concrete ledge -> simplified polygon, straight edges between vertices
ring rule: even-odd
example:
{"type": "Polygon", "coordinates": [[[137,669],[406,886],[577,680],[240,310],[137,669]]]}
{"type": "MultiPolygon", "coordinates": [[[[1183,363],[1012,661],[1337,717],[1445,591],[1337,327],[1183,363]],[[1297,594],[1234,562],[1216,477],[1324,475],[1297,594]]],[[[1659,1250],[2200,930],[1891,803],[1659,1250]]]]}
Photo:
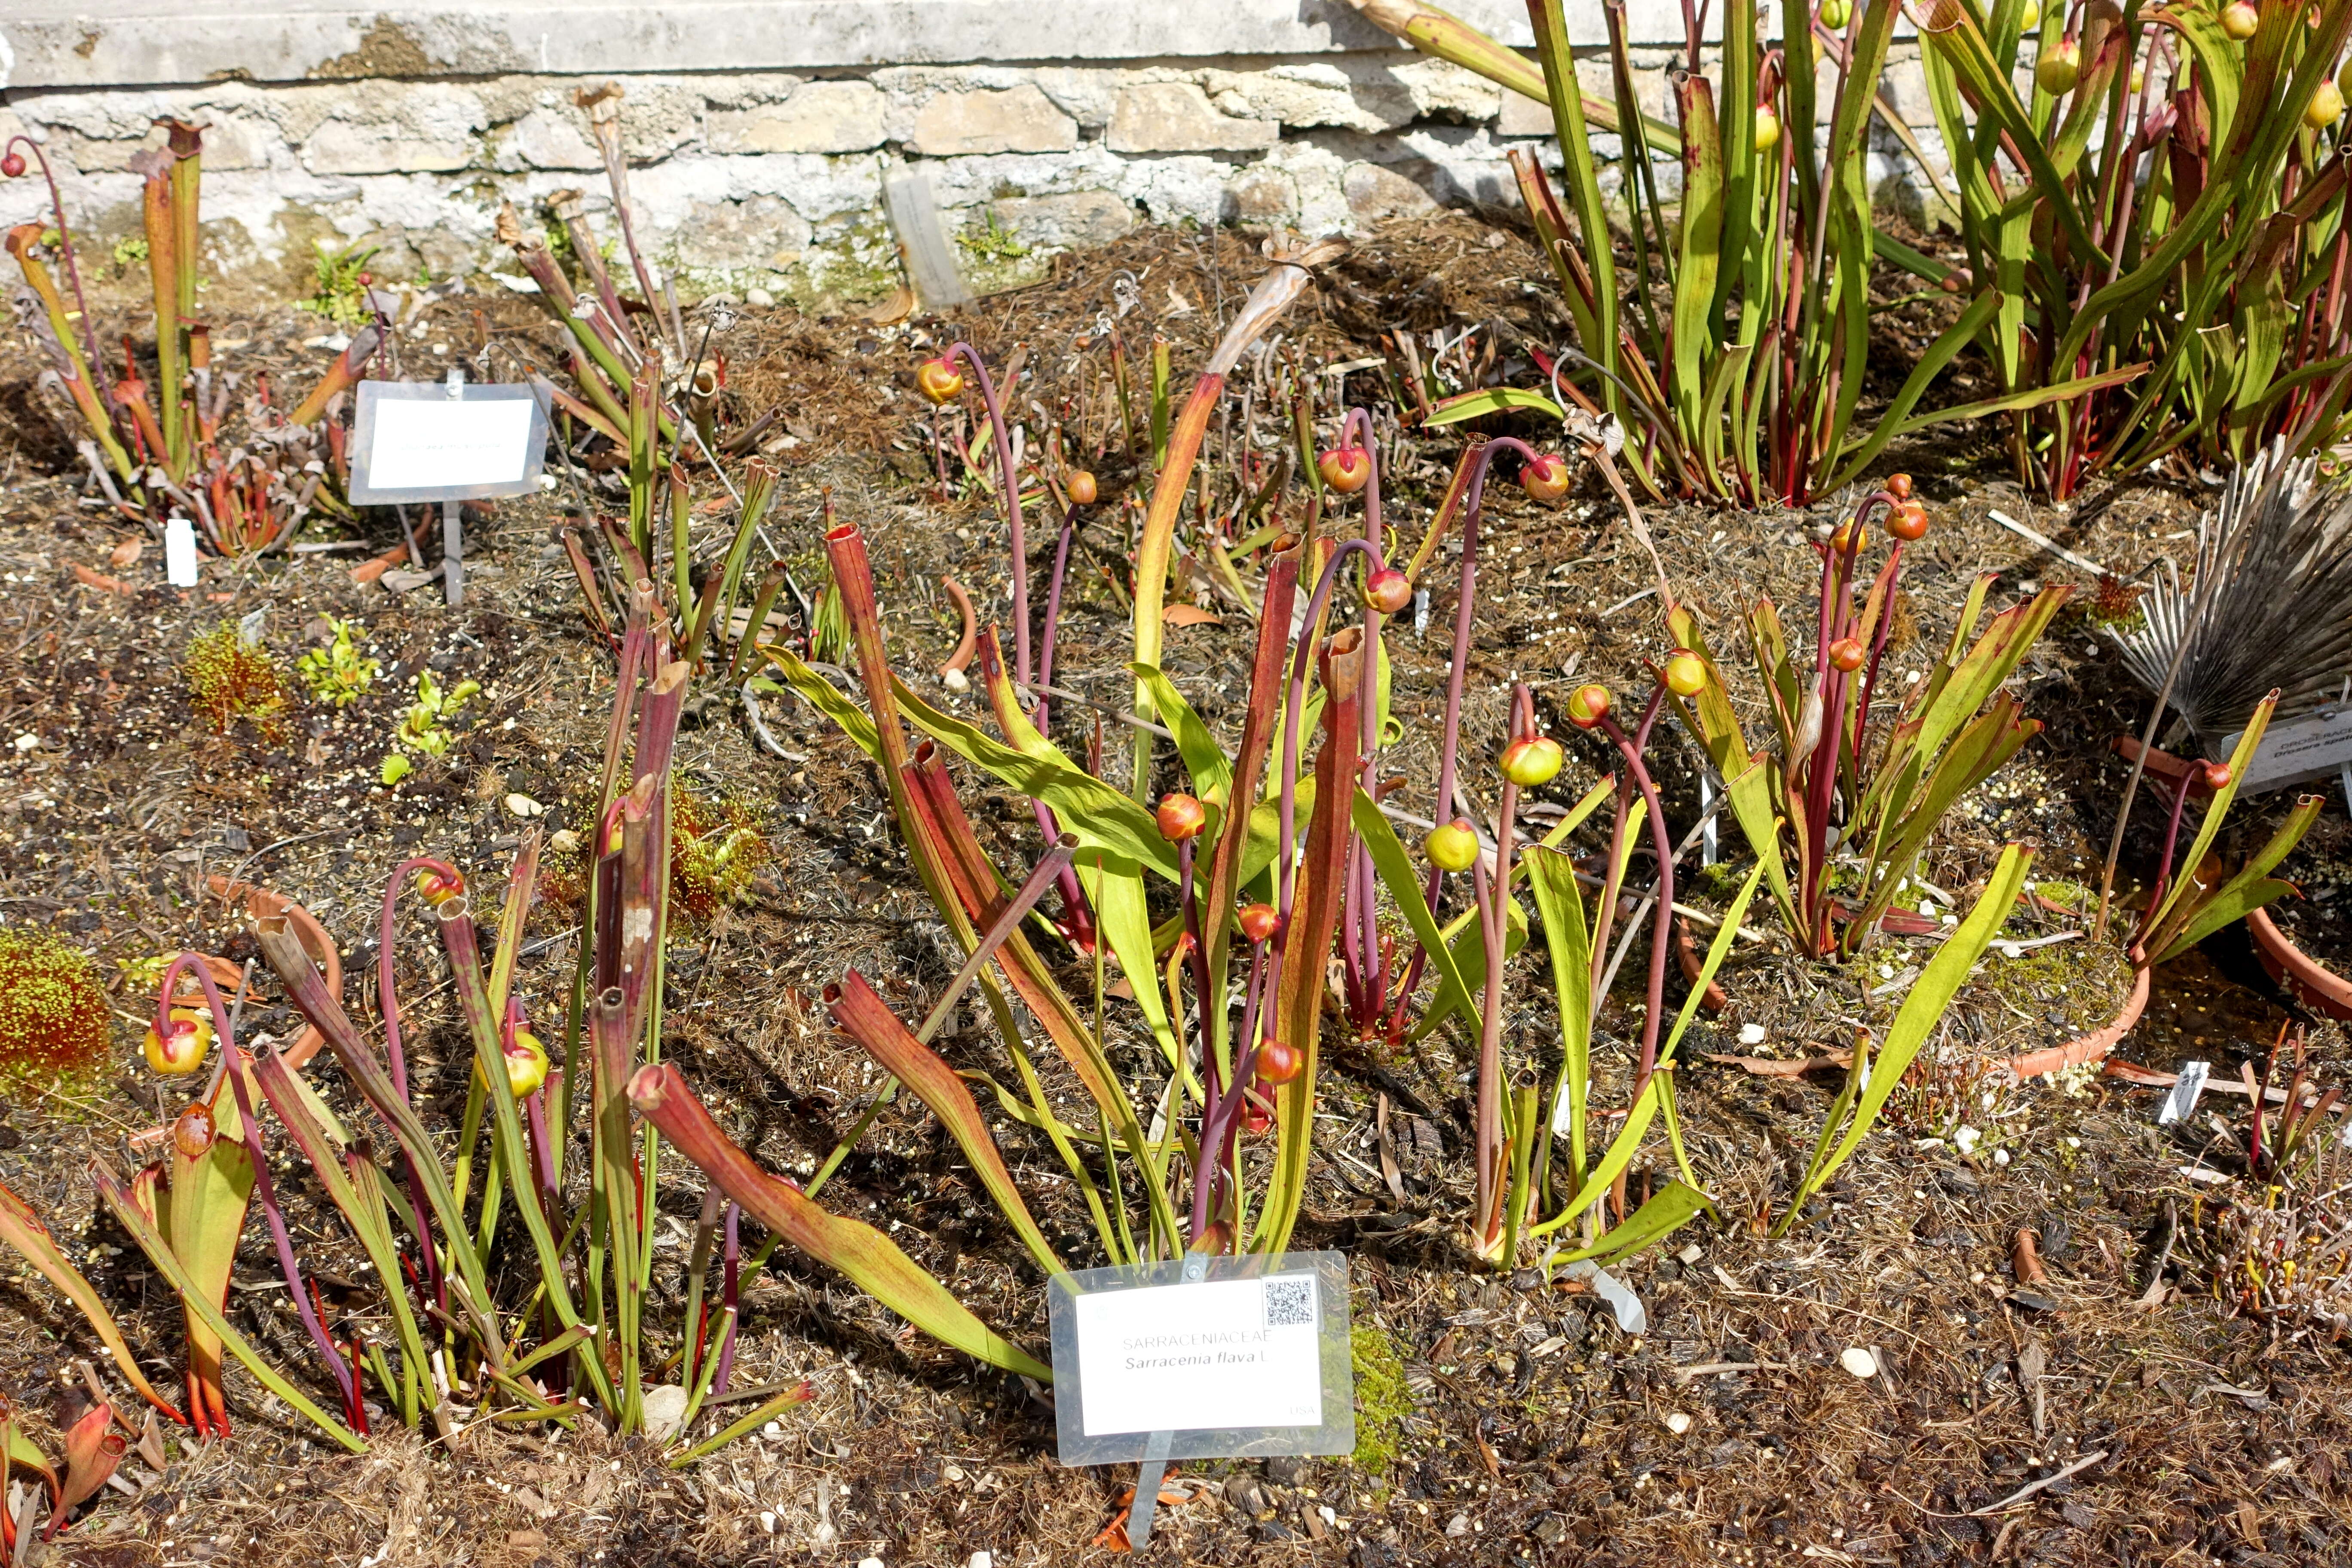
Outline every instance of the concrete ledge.
{"type": "MultiPolygon", "coordinates": [[[[419,0],[373,10],[310,0],[258,5],[214,0],[166,5],[154,0],[16,0],[0,14],[0,36],[16,57],[13,80],[0,74],[0,87],[80,88],[185,84],[228,79],[271,81],[547,73],[823,69],[948,62],[1099,60],[1318,53],[1404,47],[1360,19],[1343,0],[1222,0],[1202,5],[1145,0],[670,0],[635,5],[624,0],[419,0]]],[[[1455,0],[1456,12],[1515,44],[1531,44],[1524,7],[1506,0],[1455,0]]],[[[1639,36],[1664,26],[1680,37],[1678,0],[1633,0],[1639,36]]],[[[1590,9],[1593,42],[1604,41],[1597,5],[1590,9]]]]}

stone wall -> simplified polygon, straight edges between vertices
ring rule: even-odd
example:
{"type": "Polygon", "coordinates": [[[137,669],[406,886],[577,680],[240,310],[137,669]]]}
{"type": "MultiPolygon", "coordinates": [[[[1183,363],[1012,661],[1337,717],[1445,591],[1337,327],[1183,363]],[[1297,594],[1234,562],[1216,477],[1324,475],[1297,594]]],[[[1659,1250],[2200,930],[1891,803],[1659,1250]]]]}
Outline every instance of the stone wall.
{"type": "MultiPolygon", "coordinates": [[[[873,295],[897,281],[881,182],[908,169],[928,174],[968,278],[982,287],[1032,276],[1055,248],[1113,238],[1139,222],[1229,222],[1328,234],[1447,205],[1516,205],[1506,149],[1549,142],[1545,110],[1464,70],[1407,50],[1339,4],[1001,6],[965,0],[695,0],[609,7],[433,0],[411,12],[356,13],[298,0],[264,12],[242,0],[208,0],[165,14],[136,0],[42,12],[52,0],[24,0],[0,21],[0,135],[26,132],[50,153],[74,219],[100,238],[136,233],[136,181],[123,168],[164,116],[205,123],[205,218],[222,263],[277,258],[306,272],[311,246],[375,245],[386,274],[468,272],[496,262],[490,226],[502,199],[522,207],[568,186],[603,205],[605,182],[574,91],[609,79],[621,81],[637,233],[688,287],[813,298],[873,295]]],[[[1917,204],[1916,173],[1891,137],[1874,157],[1883,200],[1917,204]]],[[[1525,12],[1507,0],[1475,0],[1455,9],[1524,45],[1525,12]]],[[[1906,43],[1885,85],[1908,119],[1927,119],[1906,43]]],[[[0,185],[0,222],[40,216],[36,182],[0,185]]],[[[1664,113],[1666,48],[1638,51],[1643,95],[1664,113]]],[[[1637,36],[1678,36],[1678,5],[1633,6],[1637,36]]],[[[1606,91],[1605,62],[1593,58],[1591,89],[1606,91]]]]}

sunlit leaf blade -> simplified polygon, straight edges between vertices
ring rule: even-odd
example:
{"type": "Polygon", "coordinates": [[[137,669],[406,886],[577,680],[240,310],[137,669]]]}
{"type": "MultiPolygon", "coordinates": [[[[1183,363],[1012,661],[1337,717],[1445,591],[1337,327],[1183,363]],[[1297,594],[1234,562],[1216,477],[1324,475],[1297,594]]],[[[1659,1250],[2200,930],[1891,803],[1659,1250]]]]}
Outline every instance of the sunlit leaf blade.
{"type": "MultiPolygon", "coordinates": [[[[1859,1147],[1883,1107],[2020,897],[2032,859],[2032,851],[2013,843],[2005,848],[1975,907],[1930,959],[1907,993],[1869,1068],[1868,1079],[1853,1100],[1851,1119],[1837,1140],[1816,1157],[1788,1212],[1793,1217],[1859,1147]]],[[[1828,1126],[1837,1126],[1838,1112],[1833,1109],[1828,1126]]]]}
{"type": "Polygon", "coordinates": [[[2158,930],[2150,940],[2163,943],[2149,962],[2160,964],[2249,913],[2294,890],[2292,884],[2267,875],[2301,841],[2317,817],[2325,803],[2323,796],[2305,795],[2268,841],[2227,883],[2190,905],[2185,903],[2175,910],[2172,919],[2179,927],[2176,934],[2158,930]]]}
{"type": "Polygon", "coordinates": [[[365,1451],[367,1444],[317,1405],[301,1390],[280,1374],[229,1322],[173,1252],[152,1222],[142,1213],[117,1175],[101,1165],[94,1165],[90,1176],[100,1197],[176,1292],[187,1311],[209,1329],[265,1387],[318,1426],[330,1438],[353,1453],[365,1451]]]}
{"type": "Polygon", "coordinates": [[[140,1369],[117,1324],[90,1284],[59,1250],[47,1228],[29,1205],[4,1184],[0,1184],[0,1239],[18,1253],[74,1304],[103,1343],[119,1370],[134,1389],[154,1407],[184,1426],[183,1415],[153,1388],[140,1369]]]}
{"type": "Polygon", "coordinates": [[[628,1085],[629,1100],[684,1154],[754,1218],[814,1261],[844,1275],[886,1307],[932,1337],[991,1364],[1048,1384],[1052,1370],[988,1328],[880,1231],[860,1222],[835,1215],[802,1194],[796,1186],[766,1173],[724,1134],[671,1064],[641,1067],[628,1085]]]}
{"type": "Polygon", "coordinates": [[[1677,1180],[1654,1193],[1634,1213],[1599,1237],[1591,1246],[1554,1257],[1547,1261],[1557,1265],[1591,1259],[1607,1262],[1651,1247],[1714,1204],[1704,1192],[1677,1180]]]}
{"type": "Polygon", "coordinates": [[[1029,1211],[968,1088],[943,1058],[916,1037],[855,970],[846,974],[828,1008],[836,1023],[879,1065],[918,1096],[946,1126],[1006,1219],[1037,1263],[1050,1276],[1064,1272],[1061,1264],[1029,1211]]]}

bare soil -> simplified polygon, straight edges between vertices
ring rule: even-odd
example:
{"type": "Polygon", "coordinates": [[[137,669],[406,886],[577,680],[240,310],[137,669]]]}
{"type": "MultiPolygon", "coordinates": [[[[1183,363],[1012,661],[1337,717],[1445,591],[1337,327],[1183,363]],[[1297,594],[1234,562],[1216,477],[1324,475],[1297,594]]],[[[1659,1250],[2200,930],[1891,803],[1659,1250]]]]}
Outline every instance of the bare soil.
{"type": "MultiPolygon", "coordinates": [[[[2216,1192],[2181,1167],[2238,1160],[2211,1122],[2158,1131],[2151,1092],[2109,1079],[2003,1085],[2000,1061],[2102,1023],[2122,1000],[2123,962],[2081,937],[1988,963],[1866,1149],[1782,1240],[1760,1236],[1801,1170],[1837,1077],[1769,1078],[1700,1059],[1683,1077],[1693,1156],[1724,1213],[1622,1270],[1650,1314],[1637,1338],[1579,1289],[1470,1268],[1456,1236],[1468,1204],[1466,1048],[1446,1037],[1399,1051],[1333,1042],[1314,1184],[1295,1245],[1350,1254],[1357,1316],[1402,1363],[1402,1395],[1368,1413],[1355,1458],[1194,1464],[1150,1551],[1159,1560],[1228,1563],[2314,1563],[2352,1561],[2345,1469],[2352,1379],[2325,1323],[2248,1314],[2198,1237],[2216,1192]],[[1397,1126],[1402,1197],[1380,1179],[1373,1123],[1383,1095],[1397,1126]],[[2050,1278],[2021,1285],[2011,1247],[2032,1231],[2050,1278]]],[[[0,915],[63,932],[107,973],[162,952],[250,950],[207,878],[252,879],[302,902],[346,945],[347,996],[367,1004],[383,877],[415,851],[500,878],[534,801],[542,828],[581,827],[599,763],[612,674],[550,531],[576,492],[501,503],[473,520],[467,603],[352,583],[350,566],[395,542],[390,516],[364,516],[365,552],[208,565],[195,592],[163,589],[157,557],[109,563],[144,531],[88,501],[15,342],[0,367],[0,915]],[[212,732],[192,710],[182,663],[198,631],[251,616],[284,665],[350,616],[385,679],[340,713],[297,697],[285,726],[212,732]],[[375,781],[420,669],[483,683],[450,752],[390,792],[375,781]]],[[[747,1289],[742,1386],[814,1379],[815,1403],[682,1473],[638,1443],[481,1425],[447,1450],[390,1432],[363,1458],[333,1455],[235,1368],[232,1441],[183,1450],[89,1510],[43,1560],[91,1564],[962,1563],[1087,1562],[1131,1473],[1060,1468],[1044,1396],[924,1341],[836,1279],[784,1252],[747,1289]]],[[[1181,386],[1263,264],[1235,236],[1152,233],[1060,262],[1055,279],[943,324],[705,310],[737,419],[780,408],[769,449],[786,477],[769,530],[803,585],[814,587],[824,504],[867,531],[899,665],[925,691],[960,629],[942,576],[1003,614],[1003,538],[982,497],[938,500],[911,367],[960,329],[1001,366],[1025,347],[1024,404],[1115,447],[1101,329],[1170,340],[1181,386]]],[[[818,991],[855,966],[915,1015],[953,970],[861,755],[796,701],[766,707],[782,758],[763,752],[737,705],[712,700],[681,740],[688,787],[749,807],[774,855],[752,893],[679,937],[668,1051],[772,1170],[810,1171],[861,1110],[879,1075],[823,1021],[818,991]]],[[[1597,483],[1554,510],[1497,493],[1485,546],[1465,754],[1491,752],[1512,678],[1532,683],[1549,726],[1575,679],[1633,688],[1664,647],[1649,563],[1597,483]]],[[[2172,552],[2210,492],[2191,475],[2139,478],[2056,511],[2002,479],[1991,433],[1937,434],[1889,457],[1918,477],[1935,527],[1906,576],[1901,658],[1940,644],[1973,574],[2000,571],[1993,605],[2076,574],[1990,519],[1999,509],[2126,577],[2172,552]]],[[[2147,710],[2079,607],[2027,661],[2018,684],[2046,732],[1950,821],[1923,871],[1965,907],[2006,839],[2037,842],[2040,877],[2094,889],[2125,771],[2109,746],[2147,710]]],[[[1283,326],[1289,345],[1322,363],[1394,356],[1382,334],[1480,331],[1507,362],[1561,333],[1539,260],[1519,234],[1453,216],[1363,243],[1283,326]]],[[[124,1236],[93,1218],[85,1169],[173,1110],[135,1050],[145,996],[123,984],[114,1065],[82,1085],[22,1088],[0,1119],[0,1179],[44,1213],[93,1275],[157,1375],[176,1378],[176,1310],[124,1236]]],[[[919,1106],[901,1101],[843,1167],[825,1201],[877,1222],[1006,1333],[1045,1343],[1044,1284],[919,1106]]],[[[1847,970],[1798,963],[1759,907],[1699,1052],[1816,1056],[1885,1017],[1921,946],[1898,938],[1847,970]]],[[[1767,592],[1804,624],[1826,504],[1802,514],[1660,507],[1649,518],[1669,573],[1736,671],[1744,607],[1767,592]]],[[[2228,936],[2168,969],[2125,1057],[2260,1064],[2291,1007],[2228,936]]],[[[1110,457],[1071,573],[1056,684],[1121,696],[1129,464],[1110,457]]],[[[11,1268],[0,1277],[0,1384],[51,1445],[103,1354],[54,1291],[11,1268]]],[[[437,304],[400,346],[404,375],[438,375],[437,342],[499,379],[552,363],[550,330],[526,300],[462,297],[437,304]]],[[[220,362],[298,387],[325,363],[319,321],[228,280],[212,303],[220,362]]],[[[421,929],[404,925],[397,966],[427,1119],[455,1126],[467,1055],[421,929]]],[[[1454,588],[1439,582],[1427,630],[1394,637],[1402,800],[1427,805],[1454,588]]],[[[1222,622],[1171,629],[1170,669],[1213,724],[1237,715],[1249,618],[1204,594],[1222,622]]],[[[2332,809],[2285,871],[2320,894],[2289,918],[2317,957],[2348,960],[2345,819],[2332,809]]],[[[1383,415],[1391,517],[1415,541],[1458,450],[1454,435],[1401,431],[1383,415]]],[[[258,1224],[251,1226],[231,1311],[298,1376],[309,1363],[258,1224]]],[[[365,1323],[374,1289],[320,1195],[287,1179],[304,1258],[365,1323]]],[[[520,986],[534,1017],[559,1018],[572,964],[561,899],[541,908],[520,986]]],[[[662,1168],[667,1326],[700,1183],[675,1161],[662,1168]]],[[[965,780],[1000,866],[1035,852],[1024,804],[965,780]]],[[[1033,1201],[1064,1256],[1097,1262],[1076,1199],[1042,1181],[1033,1201]]],[[[1656,747],[1671,818],[1696,814],[1690,748],[1674,736],[1656,747]]],[[[2040,905],[2020,911],[2012,939],[2084,931],[2083,920],[2040,905]]],[[[2123,859],[2126,897],[2162,826],[2144,803],[2123,859]]],[[[1549,987],[1533,953],[1513,982],[1530,1023],[1547,1015],[1549,987]]],[[[2312,1026],[2315,1074],[2342,1081],[2342,1030],[2312,1026]]],[[[1577,741],[1555,795],[1572,800],[1604,762],[1577,741]]],[[[1252,428],[1234,397],[1207,458],[1226,464],[1252,428]]],[[[2244,809],[2223,849],[2260,841],[2284,801],[2244,809]]],[[[1601,1026],[1620,1042],[1639,1034],[1624,984],[1601,1026]]],[[[975,1030],[950,1052],[992,1068],[1002,1047],[975,1030]]],[[[268,998],[246,1021],[281,1037],[299,1026],[268,998]]],[[[1060,739],[1084,747],[1091,717],[1063,703],[1060,739]]],[[[1884,330],[1914,348],[1926,330],[1913,307],[1884,330]]],[[[1378,373],[1345,376],[1351,401],[1381,395],[1378,373]]],[[[311,1072],[337,1104],[352,1101],[325,1061],[311,1072]]],[[[1015,1139],[1015,1171],[1047,1168],[1015,1139]]]]}

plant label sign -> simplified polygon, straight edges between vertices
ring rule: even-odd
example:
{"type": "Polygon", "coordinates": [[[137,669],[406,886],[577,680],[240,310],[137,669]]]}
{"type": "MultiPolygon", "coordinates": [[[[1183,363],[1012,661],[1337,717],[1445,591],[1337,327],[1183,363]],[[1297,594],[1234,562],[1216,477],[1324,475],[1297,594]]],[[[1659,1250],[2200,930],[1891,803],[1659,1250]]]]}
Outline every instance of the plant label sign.
{"type": "MultiPolygon", "coordinates": [[[[2249,764],[2240,788],[2243,793],[2259,793],[2309,780],[2336,775],[2352,759],[2352,705],[2332,704],[2294,718],[2273,722],[2266,730],[2249,764]]],[[[2224,759],[2233,752],[2242,732],[2228,737],[2220,750],[2224,759]]]]}
{"type": "Polygon", "coordinates": [[[352,437],[350,499],[355,505],[455,501],[528,493],[537,488],[548,438],[548,416],[531,385],[365,381],[359,384],[352,437]]]}
{"type": "Polygon", "coordinates": [[[1319,1252],[1209,1258],[1083,1271],[1056,1278],[1048,1285],[1060,1460],[1073,1466],[1211,1457],[1342,1454],[1354,1448],[1354,1408],[1346,1259],[1340,1253],[1319,1252]],[[1200,1271],[1196,1281],[1183,1279],[1187,1261],[1200,1271]]]}
{"type": "Polygon", "coordinates": [[[2182,1123],[2194,1113],[2208,1079],[2210,1064],[2201,1060],[2190,1060],[2181,1063],[2175,1083],[2158,1109],[2158,1122],[2159,1126],[2168,1127],[2182,1123]]]}

